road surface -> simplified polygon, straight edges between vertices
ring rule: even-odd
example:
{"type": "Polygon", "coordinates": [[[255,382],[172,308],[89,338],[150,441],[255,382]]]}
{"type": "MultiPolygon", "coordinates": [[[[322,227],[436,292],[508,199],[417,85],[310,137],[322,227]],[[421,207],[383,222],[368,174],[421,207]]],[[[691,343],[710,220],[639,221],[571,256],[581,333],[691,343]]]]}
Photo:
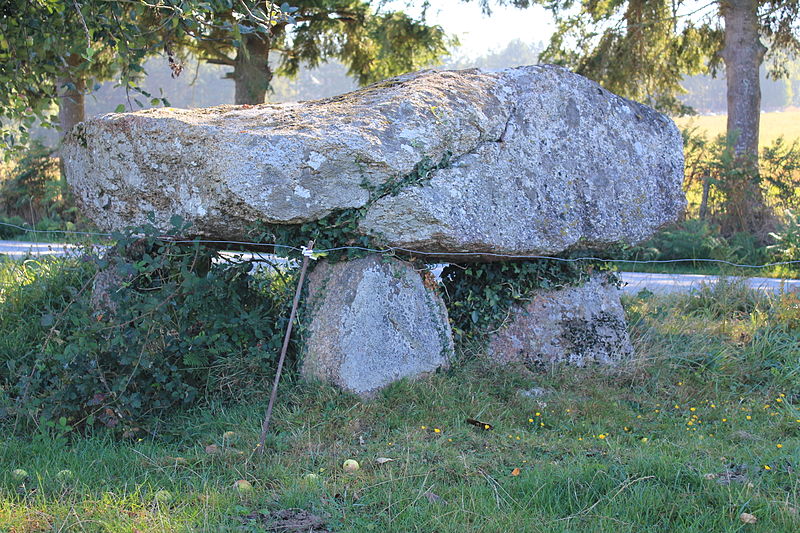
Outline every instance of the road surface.
{"type": "Polygon", "coordinates": [[[61,256],[75,250],[75,245],[59,243],[40,243],[17,241],[0,241],[0,255],[19,259],[31,256],[33,257],[45,255],[54,255],[61,256]]]}
{"type": "MultiPolygon", "coordinates": [[[[621,272],[620,276],[626,284],[623,288],[624,293],[636,294],[645,289],[657,294],[687,293],[704,285],[717,283],[719,276],[704,275],[639,273],[621,272]]],[[[63,255],[76,252],[76,247],[70,244],[36,243],[16,241],[0,241],[0,256],[5,256],[17,259],[47,255],[63,255]]],[[[753,289],[768,292],[800,292],[800,280],[786,280],[754,277],[746,279],[748,284],[753,289]]]]}

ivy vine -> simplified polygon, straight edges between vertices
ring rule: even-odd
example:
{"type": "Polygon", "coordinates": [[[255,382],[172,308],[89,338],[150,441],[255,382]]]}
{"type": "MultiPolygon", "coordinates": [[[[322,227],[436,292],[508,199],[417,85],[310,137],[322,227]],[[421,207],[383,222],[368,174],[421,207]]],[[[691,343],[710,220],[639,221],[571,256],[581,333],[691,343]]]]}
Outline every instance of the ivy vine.
{"type": "Polygon", "coordinates": [[[582,262],[571,262],[555,259],[538,259],[534,260],[468,264],[451,264],[444,269],[441,276],[445,292],[445,301],[456,341],[460,343],[467,341],[486,341],[489,334],[501,327],[509,317],[514,304],[523,305],[529,302],[533,293],[538,290],[554,290],[569,286],[579,286],[586,282],[593,272],[606,271],[611,283],[619,283],[615,275],[609,271],[609,264],[601,261],[582,262]]]}

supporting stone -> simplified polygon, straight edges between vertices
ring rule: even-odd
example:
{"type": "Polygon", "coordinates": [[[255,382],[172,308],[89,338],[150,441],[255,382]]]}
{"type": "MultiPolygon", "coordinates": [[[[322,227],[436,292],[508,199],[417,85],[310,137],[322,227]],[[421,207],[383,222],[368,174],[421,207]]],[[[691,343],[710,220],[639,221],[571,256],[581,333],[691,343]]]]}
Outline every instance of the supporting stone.
{"type": "Polygon", "coordinates": [[[614,283],[609,283],[606,274],[593,275],[585,285],[550,291],[541,290],[532,295],[531,300],[525,307],[519,306],[513,308],[509,322],[490,338],[488,356],[499,364],[514,362],[541,365],[563,362],[579,366],[595,363],[613,364],[632,355],[633,349],[629,339],[625,317],[619,296],[620,291],[614,283]]]}
{"type": "Polygon", "coordinates": [[[304,377],[328,382],[358,394],[369,394],[397,380],[426,374],[447,365],[453,350],[452,336],[444,304],[436,290],[408,263],[393,258],[371,255],[357,260],[334,263],[323,261],[310,273],[306,315],[308,325],[303,358],[302,373],[304,377]]]}

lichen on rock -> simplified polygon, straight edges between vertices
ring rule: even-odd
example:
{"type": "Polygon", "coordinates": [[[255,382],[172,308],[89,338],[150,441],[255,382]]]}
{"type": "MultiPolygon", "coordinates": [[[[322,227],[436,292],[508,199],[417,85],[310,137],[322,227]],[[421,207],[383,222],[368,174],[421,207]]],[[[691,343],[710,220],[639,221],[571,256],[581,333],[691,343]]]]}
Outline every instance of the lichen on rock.
{"type": "Polygon", "coordinates": [[[445,307],[438,293],[425,284],[421,276],[411,264],[393,258],[372,255],[355,260],[332,263],[323,260],[310,274],[306,310],[307,329],[301,374],[306,377],[328,382],[359,394],[369,394],[397,380],[427,374],[447,365],[453,352],[453,342],[445,307]]]}
{"type": "Polygon", "coordinates": [[[63,154],[68,180],[86,214],[104,230],[143,224],[151,211],[162,225],[176,214],[191,222],[194,233],[207,238],[247,241],[253,222],[298,226],[347,210],[361,210],[356,231],[383,244],[425,252],[431,259],[469,261],[496,260],[495,254],[553,254],[581,244],[592,246],[645,240],[662,225],[676,220],[686,204],[681,189],[683,166],[682,139],[672,120],[642,105],[615,96],[588,79],[554,66],[530,66],[491,72],[476,70],[409,73],[342,96],[311,102],[241,107],[224,106],[202,110],[158,109],[105,116],[85,122],[66,137],[63,154]],[[438,162],[446,158],[449,164],[435,168],[421,181],[408,180],[424,161],[438,162]],[[374,190],[389,191],[376,199],[374,190]]]}
{"type": "Polygon", "coordinates": [[[605,364],[614,364],[624,361],[632,355],[633,349],[629,339],[624,311],[621,304],[617,285],[609,282],[606,274],[595,274],[583,285],[549,291],[539,290],[530,295],[527,305],[517,305],[512,311],[509,321],[490,337],[488,351],[489,358],[500,364],[516,362],[534,366],[544,366],[561,363],[583,366],[596,363],[605,364]]]}

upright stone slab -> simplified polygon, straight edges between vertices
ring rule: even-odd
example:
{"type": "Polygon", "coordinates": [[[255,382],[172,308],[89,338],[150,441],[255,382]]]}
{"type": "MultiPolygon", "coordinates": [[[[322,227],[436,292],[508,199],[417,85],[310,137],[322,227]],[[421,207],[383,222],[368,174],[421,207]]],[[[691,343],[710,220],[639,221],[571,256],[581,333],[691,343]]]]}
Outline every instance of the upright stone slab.
{"type": "Polygon", "coordinates": [[[323,261],[310,273],[307,304],[308,333],[306,337],[302,371],[304,377],[322,380],[359,394],[368,394],[404,377],[413,377],[432,372],[448,363],[448,359],[453,352],[453,341],[445,307],[434,286],[426,282],[411,264],[395,259],[372,255],[357,260],[334,263],[323,261]]]}
{"type": "Polygon", "coordinates": [[[570,287],[551,291],[541,290],[536,292],[525,307],[519,306],[513,309],[510,322],[491,338],[488,351],[489,357],[499,363],[520,362],[539,365],[563,362],[580,366],[595,363],[613,364],[632,355],[633,349],[629,339],[625,317],[619,296],[620,291],[613,283],[609,283],[605,274],[595,275],[583,286],[570,287]]]}

